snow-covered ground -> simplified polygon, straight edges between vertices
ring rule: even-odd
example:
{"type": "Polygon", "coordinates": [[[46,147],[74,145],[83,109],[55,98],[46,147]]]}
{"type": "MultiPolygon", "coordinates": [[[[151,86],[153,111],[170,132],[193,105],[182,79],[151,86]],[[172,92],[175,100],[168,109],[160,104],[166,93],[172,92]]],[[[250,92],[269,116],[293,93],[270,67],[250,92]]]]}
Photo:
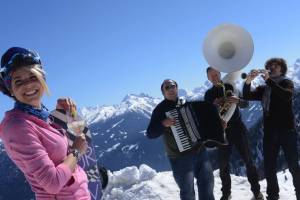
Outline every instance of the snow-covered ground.
{"type": "MultiPolygon", "coordinates": [[[[112,173],[109,172],[110,181],[104,194],[104,200],[179,200],[179,190],[170,171],[164,172],[157,172],[146,165],[142,164],[139,168],[135,167],[128,167],[112,173]]],[[[232,181],[232,200],[252,200],[253,196],[250,190],[250,186],[246,177],[240,177],[231,175],[232,181]]],[[[285,173],[281,172],[278,173],[278,180],[280,188],[280,200],[295,200],[295,198],[291,175],[287,170],[285,173]]],[[[221,187],[221,182],[217,171],[214,172],[215,180],[215,189],[214,187],[215,200],[220,199],[221,195],[220,189],[221,187]]],[[[266,181],[262,180],[260,183],[262,192],[266,197],[266,181]]]]}

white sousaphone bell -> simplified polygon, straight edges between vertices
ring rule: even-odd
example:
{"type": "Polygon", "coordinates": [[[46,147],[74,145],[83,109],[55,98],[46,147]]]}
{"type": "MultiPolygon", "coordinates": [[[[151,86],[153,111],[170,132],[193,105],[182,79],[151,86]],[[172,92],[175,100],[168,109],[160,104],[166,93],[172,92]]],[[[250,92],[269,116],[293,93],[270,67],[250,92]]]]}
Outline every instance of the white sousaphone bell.
{"type": "Polygon", "coordinates": [[[251,59],[254,51],[254,47],[252,38],[250,34],[244,29],[239,26],[231,24],[224,24],[217,27],[210,31],[204,41],[203,48],[203,53],[209,65],[217,69],[222,72],[229,73],[239,71],[247,65],[251,59]]]}
{"type": "MultiPolygon", "coordinates": [[[[239,26],[231,24],[223,24],[210,31],[204,41],[203,48],[203,53],[206,60],[209,65],[214,68],[221,72],[229,73],[222,79],[223,83],[230,83],[235,89],[235,81],[241,77],[241,69],[245,67],[250,61],[252,57],[254,50],[254,46],[252,38],[250,34],[246,30],[239,26]]],[[[223,115],[221,117],[224,121],[228,122],[233,114],[236,108],[236,104],[232,104],[229,108],[227,112],[223,115]]],[[[238,96],[238,91],[234,89],[233,93],[238,96]]]]}

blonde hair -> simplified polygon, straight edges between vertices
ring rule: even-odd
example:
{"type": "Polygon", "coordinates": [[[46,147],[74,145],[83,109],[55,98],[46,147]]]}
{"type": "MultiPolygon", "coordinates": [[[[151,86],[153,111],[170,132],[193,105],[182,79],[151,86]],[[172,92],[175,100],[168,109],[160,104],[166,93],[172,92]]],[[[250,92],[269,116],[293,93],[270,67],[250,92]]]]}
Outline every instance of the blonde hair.
{"type": "Polygon", "coordinates": [[[42,68],[41,65],[37,64],[33,65],[25,66],[28,67],[30,71],[31,72],[37,77],[41,84],[44,90],[48,96],[50,95],[50,91],[48,85],[46,84],[45,77],[45,72],[42,68]]]}

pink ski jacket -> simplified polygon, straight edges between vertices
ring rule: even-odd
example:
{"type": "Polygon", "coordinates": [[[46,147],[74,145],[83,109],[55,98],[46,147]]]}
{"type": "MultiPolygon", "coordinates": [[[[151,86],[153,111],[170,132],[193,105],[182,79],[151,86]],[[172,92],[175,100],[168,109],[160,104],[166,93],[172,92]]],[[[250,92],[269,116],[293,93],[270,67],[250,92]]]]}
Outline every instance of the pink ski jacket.
{"type": "Polygon", "coordinates": [[[87,177],[82,168],[78,165],[73,173],[63,162],[67,155],[68,146],[67,139],[63,131],[58,125],[46,123],[46,122],[34,116],[15,109],[5,113],[5,116],[0,125],[0,138],[2,139],[6,152],[11,159],[24,174],[32,189],[36,196],[36,200],[91,200],[88,188],[88,182],[87,177]]]}

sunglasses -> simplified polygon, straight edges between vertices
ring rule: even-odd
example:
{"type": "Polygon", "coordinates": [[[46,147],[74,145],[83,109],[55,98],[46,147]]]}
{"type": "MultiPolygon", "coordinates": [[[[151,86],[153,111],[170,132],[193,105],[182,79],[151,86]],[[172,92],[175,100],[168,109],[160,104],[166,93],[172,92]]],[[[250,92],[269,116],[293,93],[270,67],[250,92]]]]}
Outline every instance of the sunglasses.
{"type": "Polygon", "coordinates": [[[176,85],[168,85],[163,88],[166,90],[168,90],[176,88],[176,85]]]}
{"type": "Polygon", "coordinates": [[[41,64],[41,61],[39,56],[32,53],[22,53],[18,52],[13,55],[7,63],[7,64],[0,68],[0,73],[6,73],[6,74],[10,72],[14,67],[24,66],[36,64],[41,64]]]}

